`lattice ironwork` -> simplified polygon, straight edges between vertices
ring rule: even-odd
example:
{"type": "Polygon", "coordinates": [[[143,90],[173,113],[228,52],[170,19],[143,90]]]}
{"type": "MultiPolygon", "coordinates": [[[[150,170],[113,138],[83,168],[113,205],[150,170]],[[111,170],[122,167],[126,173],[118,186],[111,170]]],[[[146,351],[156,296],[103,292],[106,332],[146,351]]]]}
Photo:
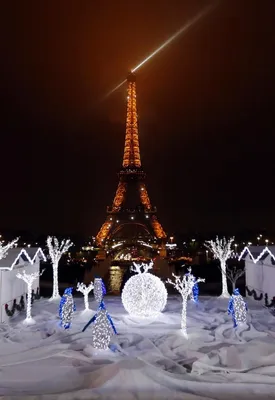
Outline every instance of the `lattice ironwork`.
{"type": "Polygon", "coordinates": [[[155,234],[158,239],[165,239],[167,236],[162,226],[157,219],[157,217],[156,216],[152,216],[151,219],[151,223],[155,234]]]}
{"type": "Polygon", "coordinates": [[[108,217],[102,226],[96,237],[96,241],[97,245],[102,246],[116,234],[119,230],[120,226],[131,223],[140,224],[146,226],[151,235],[161,239],[166,239],[166,234],[160,223],[159,223],[155,214],[156,208],[152,207],[148,193],[145,184],[146,175],[142,169],[141,164],[139,144],[138,121],[136,99],[136,82],[134,74],[130,74],[128,78],[127,97],[126,133],[123,160],[123,167],[119,174],[119,181],[115,196],[111,207],[107,208],[108,217]],[[144,209],[144,213],[140,212],[139,204],[136,205],[139,210],[137,213],[133,210],[124,209],[125,199],[127,195],[128,186],[136,185],[136,189],[139,193],[139,197],[144,209]]]}
{"type": "Polygon", "coordinates": [[[96,243],[98,246],[102,246],[108,235],[113,225],[113,221],[107,220],[101,227],[96,237],[96,243]]]}
{"type": "Polygon", "coordinates": [[[122,182],[120,181],[118,185],[118,186],[113,203],[112,208],[112,212],[118,212],[120,209],[123,202],[125,198],[126,188],[127,188],[127,184],[126,182],[122,182]]]}
{"type": "Polygon", "coordinates": [[[139,147],[138,122],[137,112],[136,97],[136,83],[132,75],[128,80],[127,95],[127,106],[126,127],[125,144],[124,148],[123,165],[124,168],[131,167],[141,168],[140,152],[139,147]]]}
{"type": "Polygon", "coordinates": [[[140,194],[140,198],[143,205],[146,211],[150,211],[152,207],[151,204],[146,188],[144,183],[142,183],[139,188],[140,194]]]}

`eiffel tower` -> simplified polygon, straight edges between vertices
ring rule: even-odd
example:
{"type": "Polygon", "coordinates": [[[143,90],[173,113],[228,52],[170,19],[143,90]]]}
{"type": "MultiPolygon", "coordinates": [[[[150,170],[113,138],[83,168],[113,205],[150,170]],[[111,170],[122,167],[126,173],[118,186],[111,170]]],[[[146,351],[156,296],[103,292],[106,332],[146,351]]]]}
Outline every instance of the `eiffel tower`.
{"type": "Polygon", "coordinates": [[[117,188],[112,205],[107,207],[107,217],[100,229],[96,237],[96,242],[99,247],[108,249],[118,240],[133,244],[139,242],[148,243],[148,239],[157,241],[160,246],[162,255],[165,255],[164,244],[166,237],[166,233],[157,218],[157,209],[151,204],[145,184],[146,175],[142,168],[141,163],[139,144],[138,119],[136,100],[136,78],[134,74],[130,73],[127,79],[127,108],[125,141],[122,167],[118,174],[119,180],[117,188]]]}

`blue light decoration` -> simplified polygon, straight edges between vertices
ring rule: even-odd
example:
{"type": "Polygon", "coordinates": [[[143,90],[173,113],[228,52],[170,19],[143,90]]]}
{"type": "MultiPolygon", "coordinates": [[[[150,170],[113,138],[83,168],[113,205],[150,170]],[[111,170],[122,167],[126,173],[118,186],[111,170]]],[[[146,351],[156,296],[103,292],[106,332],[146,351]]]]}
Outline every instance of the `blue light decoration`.
{"type": "Polygon", "coordinates": [[[103,298],[106,294],[106,288],[102,279],[97,277],[94,281],[94,295],[96,302],[100,304],[103,300],[103,298]]]}
{"type": "MultiPolygon", "coordinates": [[[[199,288],[198,283],[195,283],[192,289],[191,300],[195,302],[196,303],[198,303],[199,292],[199,288]]],[[[192,269],[190,265],[187,270],[189,271],[184,275],[192,277],[193,281],[195,282],[196,280],[195,276],[192,273],[192,269]]]]}
{"type": "Polygon", "coordinates": [[[60,302],[59,309],[59,316],[61,320],[59,325],[65,329],[69,329],[71,325],[73,314],[76,310],[76,307],[73,298],[72,294],[73,288],[69,287],[70,288],[66,288],[60,302]]]}
{"type": "Polygon", "coordinates": [[[96,349],[102,349],[104,350],[108,348],[111,337],[113,334],[117,335],[117,332],[113,322],[109,314],[106,309],[103,298],[106,293],[106,289],[104,283],[101,278],[95,278],[94,285],[94,295],[97,302],[99,302],[99,306],[96,313],[84,327],[82,331],[83,333],[92,323],[92,346],[96,349]]]}
{"type": "Polygon", "coordinates": [[[195,283],[193,287],[192,292],[193,295],[192,300],[196,303],[198,303],[199,299],[198,301],[199,293],[199,288],[198,283],[195,283]]]}
{"type": "Polygon", "coordinates": [[[82,331],[83,332],[96,320],[100,311],[106,311],[106,316],[109,322],[114,334],[117,334],[117,332],[113,322],[110,315],[109,314],[106,309],[104,302],[102,301],[100,304],[97,312],[90,320],[85,326],[82,331]]]}
{"type": "Polygon", "coordinates": [[[247,319],[247,309],[248,311],[247,305],[242,296],[241,296],[238,288],[236,288],[233,292],[233,293],[229,301],[228,308],[228,315],[232,314],[233,325],[235,329],[240,323],[246,323],[247,319]]]}

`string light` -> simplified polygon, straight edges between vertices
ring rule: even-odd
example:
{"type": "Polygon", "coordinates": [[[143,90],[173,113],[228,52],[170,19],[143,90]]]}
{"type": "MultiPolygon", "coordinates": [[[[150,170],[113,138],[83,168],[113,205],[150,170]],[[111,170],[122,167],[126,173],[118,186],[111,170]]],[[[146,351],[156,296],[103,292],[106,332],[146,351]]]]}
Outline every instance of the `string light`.
{"type": "Polygon", "coordinates": [[[238,288],[233,291],[233,295],[231,297],[229,301],[228,308],[228,315],[232,314],[232,316],[234,327],[237,327],[239,323],[246,323],[247,319],[247,305],[243,299],[239,292],[238,288]]]}
{"type": "Polygon", "coordinates": [[[226,262],[231,256],[233,252],[233,249],[231,249],[232,242],[234,241],[234,237],[232,237],[228,240],[225,239],[227,238],[219,239],[218,236],[217,236],[215,241],[211,240],[212,241],[206,241],[205,243],[205,247],[207,247],[213,254],[215,259],[218,259],[220,262],[220,267],[222,275],[222,292],[221,297],[229,297],[227,282],[226,266],[226,262]]]}
{"type": "Polygon", "coordinates": [[[189,296],[191,295],[194,285],[200,282],[205,282],[205,279],[200,278],[194,279],[194,276],[190,273],[188,274],[183,275],[183,277],[177,276],[174,274],[172,274],[175,279],[174,280],[168,279],[167,282],[168,283],[174,286],[177,291],[181,294],[182,298],[182,307],[181,324],[181,328],[185,336],[187,337],[187,322],[186,324],[187,316],[187,301],[189,296]]]}
{"type": "Polygon", "coordinates": [[[19,239],[20,238],[17,238],[15,239],[4,246],[3,244],[4,243],[0,241],[0,260],[6,257],[8,253],[9,249],[13,248],[17,243],[19,239]]]}
{"type": "Polygon", "coordinates": [[[194,284],[190,295],[190,299],[196,303],[198,303],[199,291],[199,286],[197,281],[196,283],[196,279],[195,277],[192,273],[192,268],[190,265],[188,268],[188,273],[185,275],[190,275],[190,278],[192,278],[194,282],[194,284]]]}
{"type": "Polygon", "coordinates": [[[102,309],[98,313],[96,320],[94,322],[92,329],[92,346],[96,349],[102,349],[104,350],[108,348],[112,334],[112,332],[107,316],[107,311],[102,309]]]}
{"type": "Polygon", "coordinates": [[[67,240],[63,239],[59,245],[59,240],[55,237],[48,236],[47,241],[47,246],[49,251],[49,255],[51,259],[52,263],[53,273],[53,290],[52,297],[48,300],[52,301],[53,300],[60,299],[59,291],[58,286],[58,268],[59,262],[63,254],[67,252],[69,248],[74,244],[68,239],[67,240]]]}
{"type": "Polygon", "coordinates": [[[94,283],[94,294],[95,300],[97,303],[101,303],[106,293],[106,289],[103,280],[100,278],[95,278],[94,283]]]}
{"type": "Polygon", "coordinates": [[[106,293],[106,290],[103,282],[101,278],[96,278],[94,282],[94,293],[96,301],[98,302],[100,301],[99,307],[97,312],[90,320],[85,326],[82,331],[83,333],[92,323],[92,346],[96,349],[107,349],[112,335],[117,333],[116,329],[110,316],[107,311],[104,303],[103,298],[106,293]]]}
{"type": "MultiPolygon", "coordinates": [[[[10,267],[0,267],[0,271],[2,269],[11,271],[17,263],[21,256],[24,255],[30,264],[33,265],[35,262],[38,255],[40,255],[43,261],[47,261],[47,260],[41,248],[38,248],[38,249],[32,258],[29,255],[25,249],[21,249],[21,250],[17,255],[10,267]]],[[[17,246],[17,244],[14,245],[17,246]]]]}
{"type": "Polygon", "coordinates": [[[159,278],[148,272],[148,270],[153,268],[153,261],[149,265],[143,263],[140,265],[133,263],[131,270],[138,274],[133,276],[126,282],[122,292],[122,302],[125,309],[130,315],[140,317],[154,317],[164,310],[167,300],[167,291],[164,284],[159,278]],[[141,270],[143,267],[143,273],[141,270]]]}
{"type": "Polygon", "coordinates": [[[270,255],[273,260],[275,261],[275,256],[270,250],[267,246],[265,247],[259,255],[258,257],[254,258],[248,247],[246,246],[239,256],[238,261],[239,261],[247,254],[245,253],[249,254],[249,255],[254,263],[256,264],[266,253],[270,255]]]}
{"type": "Polygon", "coordinates": [[[73,288],[71,286],[70,288],[66,288],[60,302],[59,311],[59,315],[61,320],[59,325],[65,329],[69,329],[70,327],[74,311],[76,310],[76,307],[73,299],[72,292],[73,288]]]}
{"type": "Polygon", "coordinates": [[[24,269],[23,273],[17,273],[16,276],[19,279],[23,280],[27,285],[27,303],[26,314],[26,318],[23,322],[23,323],[28,325],[36,323],[35,322],[35,321],[32,317],[31,313],[32,303],[31,305],[32,293],[32,286],[34,281],[41,276],[44,271],[40,272],[38,271],[34,273],[28,274],[27,275],[24,269]]]}
{"type": "Polygon", "coordinates": [[[84,301],[85,311],[89,310],[89,303],[88,298],[89,294],[94,287],[94,285],[91,281],[90,283],[87,287],[84,283],[77,283],[77,287],[76,290],[82,293],[84,297],[84,301]]]}

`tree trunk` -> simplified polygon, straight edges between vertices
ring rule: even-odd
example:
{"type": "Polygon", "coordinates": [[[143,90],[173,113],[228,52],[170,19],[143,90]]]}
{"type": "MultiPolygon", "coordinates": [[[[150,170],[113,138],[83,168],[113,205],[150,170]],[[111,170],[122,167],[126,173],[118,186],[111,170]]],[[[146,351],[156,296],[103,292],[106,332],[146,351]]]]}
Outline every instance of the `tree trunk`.
{"type": "Polygon", "coordinates": [[[182,329],[185,336],[187,336],[187,331],[186,326],[187,326],[186,322],[187,314],[187,299],[188,293],[187,296],[183,297],[182,309],[181,322],[181,329],[182,329]]]}
{"type": "Polygon", "coordinates": [[[226,297],[226,298],[230,297],[228,290],[227,282],[226,269],[226,262],[222,260],[220,261],[221,263],[222,281],[222,292],[221,297],[226,297]]]}
{"type": "Polygon", "coordinates": [[[84,292],[84,300],[85,310],[89,310],[89,304],[88,297],[89,293],[88,292],[84,292]]]}
{"type": "Polygon", "coordinates": [[[232,281],[232,291],[234,291],[236,287],[236,280],[232,281]]]}
{"type": "Polygon", "coordinates": [[[57,263],[53,263],[52,268],[53,266],[53,289],[52,298],[51,296],[50,300],[56,300],[60,299],[59,291],[58,286],[58,261],[57,263]]]}
{"type": "Polygon", "coordinates": [[[31,306],[32,290],[32,283],[28,283],[27,285],[28,285],[27,303],[26,315],[26,319],[28,320],[32,318],[31,315],[31,306]]]}

